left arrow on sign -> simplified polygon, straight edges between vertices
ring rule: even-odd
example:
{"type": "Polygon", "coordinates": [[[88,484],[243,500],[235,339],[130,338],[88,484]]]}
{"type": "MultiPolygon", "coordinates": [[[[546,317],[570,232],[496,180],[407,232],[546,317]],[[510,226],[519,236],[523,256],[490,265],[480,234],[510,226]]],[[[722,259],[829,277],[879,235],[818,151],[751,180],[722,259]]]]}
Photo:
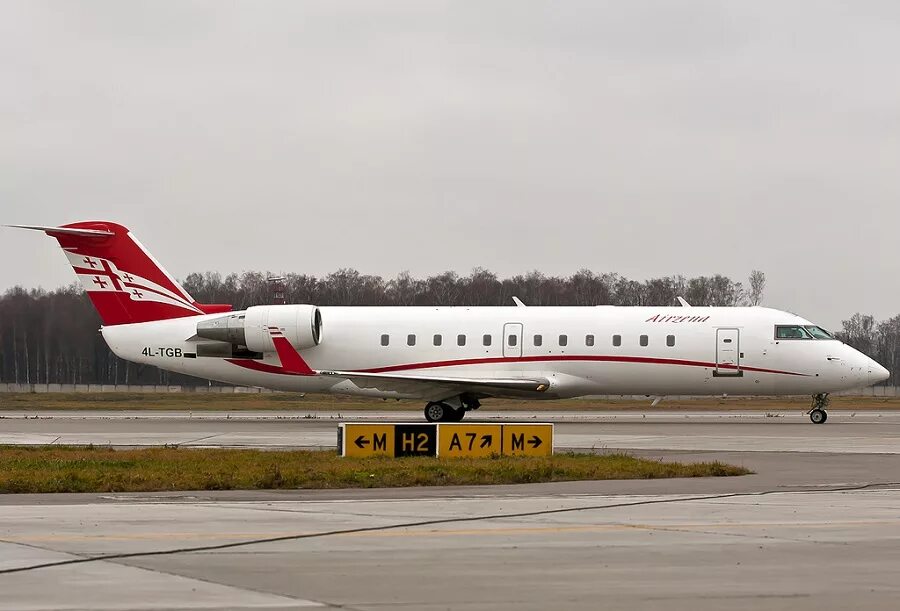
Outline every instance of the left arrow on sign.
{"type": "Polygon", "coordinates": [[[360,435],[354,441],[355,445],[359,448],[363,448],[372,442],[363,435],[360,435]]]}

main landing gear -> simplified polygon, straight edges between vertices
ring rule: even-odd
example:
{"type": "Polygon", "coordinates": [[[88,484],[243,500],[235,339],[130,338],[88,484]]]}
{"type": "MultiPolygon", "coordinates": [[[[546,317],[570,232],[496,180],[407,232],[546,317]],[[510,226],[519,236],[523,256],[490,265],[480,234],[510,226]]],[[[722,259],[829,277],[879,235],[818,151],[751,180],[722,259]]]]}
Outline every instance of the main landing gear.
{"type": "Polygon", "coordinates": [[[826,408],[829,403],[829,398],[827,393],[820,393],[813,396],[811,409],[808,413],[811,421],[815,424],[822,424],[826,422],[827,418],[826,408]]]}
{"type": "Polygon", "coordinates": [[[476,397],[465,395],[454,397],[440,401],[429,402],[425,407],[424,412],[425,417],[428,422],[460,422],[464,417],[466,412],[480,408],[480,403],[476,397]]]}
{"type": "Polygon", "coordinates": [[[425,417],[428,422],[458,422],[462,420],[465,414],[465,410],[461,408],[454,408],[444,402],[429,402],[426,406],[424,411],[425,417]]]}

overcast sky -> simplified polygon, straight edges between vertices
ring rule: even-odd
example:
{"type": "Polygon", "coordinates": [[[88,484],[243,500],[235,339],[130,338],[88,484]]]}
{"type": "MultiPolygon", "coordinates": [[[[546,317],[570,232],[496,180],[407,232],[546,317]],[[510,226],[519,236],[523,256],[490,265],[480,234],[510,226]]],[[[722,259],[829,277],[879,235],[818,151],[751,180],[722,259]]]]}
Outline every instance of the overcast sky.
{"type": "MultiPolygon", "coordinates": [[[[900,244],[900,5],[895,2],[483,2],[78,2],[29,1],[0,3],[0,222],[50,224],[105,218],[123,223],[179,278],[193,271],[273,270],[324,274],[345,266],[390,277],[405,269],[418,276],[484,265],[503,277],[535,269],[564,276],[584,267],[640,278],[721,273],[742,280],[755,268],[769,276],[765,304],[790,310],[832,327],[857,310],[885,318],[900,313],[900,244]]],[[[53,241],[39,234],[3,229],[0,233],[0,290],[13,285],[56,287],[75,279],[53,241]]]]}

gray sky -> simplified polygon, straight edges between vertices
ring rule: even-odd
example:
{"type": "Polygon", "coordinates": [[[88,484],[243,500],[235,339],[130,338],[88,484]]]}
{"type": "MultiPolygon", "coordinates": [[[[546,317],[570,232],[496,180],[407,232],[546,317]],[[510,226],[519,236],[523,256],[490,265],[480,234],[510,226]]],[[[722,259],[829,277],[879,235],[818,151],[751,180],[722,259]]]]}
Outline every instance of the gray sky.
{"type": "MultiPolygon", "coordinates": [[[[900,312],[897,228],[900,224],[900,6],[895,2],[457,2],[327,2],[3,2],[0,6],[0,222],[50,224],[93,219],[115,220],[129,226],[176,277],[193,271],[254,269],[324,274],[344,266],[390,277],[405,269],[418,276],[481,265],[505,276],[534,269],[563,276],[583,267],[635,277],[723,273],[742,280],[755,267],[768,273],[767,305],[788,309],[832,327],[857,310],[885,318],[900,312]]],[[[0,289],[15,285],[54,287],[74,279],[54,243],[38,234],[1,230],[0,289]]]]}

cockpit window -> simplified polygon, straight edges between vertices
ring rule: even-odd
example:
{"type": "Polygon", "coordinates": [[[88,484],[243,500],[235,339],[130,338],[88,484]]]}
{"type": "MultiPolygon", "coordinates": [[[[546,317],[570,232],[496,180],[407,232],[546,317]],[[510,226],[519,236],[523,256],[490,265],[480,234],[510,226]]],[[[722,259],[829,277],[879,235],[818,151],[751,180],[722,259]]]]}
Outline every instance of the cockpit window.
{"type": "Polygon", "coordinates": [[[797,325],[777,325],[775,329],[775,335],[776,339],[805,339],[828,340],[835,338],[829,332],[822,328],[814,325],[807,325],[803,326],[797,325]]]}
{"type": "Polygon", "coordinates": [[[834,339],[832,334],[826,330],[818,326],[808,325],[804,327],[806,331],[812,335],[816,339],[834,339]]]}
{"type": "Polygon", "coordinates": [[[776,339],[812,339],[812,336],[805,330],[803,326],[795,325],[778,325],[775,329],[775,335],[776,339]]]}

